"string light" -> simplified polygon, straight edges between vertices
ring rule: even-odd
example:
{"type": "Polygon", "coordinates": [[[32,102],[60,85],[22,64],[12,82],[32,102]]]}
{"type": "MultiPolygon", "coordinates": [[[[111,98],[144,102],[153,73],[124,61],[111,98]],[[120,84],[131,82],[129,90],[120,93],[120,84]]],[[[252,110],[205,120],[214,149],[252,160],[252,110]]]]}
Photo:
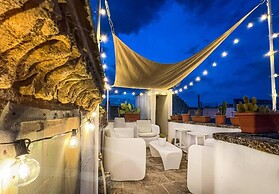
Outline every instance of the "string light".
{"type": "Polygon", "coordinates": [[[225,51],[223,52],[222,52],[221,56],[224,57],[225,57],[229,54],[225,51]]]}
{"type": "Polygon", "coordinates": [[[128,93],[125,91],[122,93],[125,95],[128,93]]]}
{"type": "Polygon", "coordinates": [[[267,14],[263,14],[260,18],[261,23],[262,22],[266,20],[268,16],[267,14]]]}
{"type": "Polygon", "coordinates": [[[102,52],[100,56],[101,56],[101,58],[105,59],[107,57],[106,53],[102,52]]]}
{"type": "Polygon", "coordinates": [[[113,93],[118,94],[118,90],[114,90],[116,91],[113,93]]]}
{"type": "Polygon", "coordinates": [[[90,121],[92,120],[88,120],[86,123],[85,130],[86,128],[86,131],[90,132],[88,131],[93,131],[95,129],[95,125],[90,121]]]}
{"type": "Polygon", "coordinates": [[[239,39],[237,38],[235,38],[233,42],[233,44],[238,44],[239,43],[239,39]]]}
{"type": "Polygon", "coordinates": [[[217,66],[217,63],[215,62],[213,62],[212,66],[215,67],[217,66]]]}
{"type": "Polygon", "coordinates": [[[104,81],[107,82],[108,82],[108,78],[106,77],[104,77],[104,81]]]}
{"type": "Polygon", "coordinates": [[[185,90],[189,88],[188,87],[186,84],[184,87],[185,90]]]}
{"type": "Polygon", "coordinates": [[[179,90],[179,92],[182,92],[183,91],[181,87],[179,90]]]}
{"type": "Polygon", "coordinates": [[[272,38],[277,38],[279,35],[279,33],[273,33],[272,36],[272,38]]]}
{"type": "Polygon", "coordinates": [[[105,9],[100,9],[99,12],[102,16],[106,15],[106,13],[105,9]]]}
{"type": "Polygon", "coordinates": [[[276,51],[270,52],[270,51],[265,54],[264,56],[266,57],[271,56],[278,52],[277,49],[276,51]]]}
{"type": "Polygon", "coordinates": [[[204,70],[202,74],[204,75],[208,75],[208,71],[206,70],[204,70]]]}
{"type": "Polygon", "coordinates": [[[198,78],[197,76],[195,80],[198,82],[202,79],[198,76],[198,78]]]}
{"type": "Polygon", "coordinates": [[[193,82],[190,82],[189,85],[192,86],[193,86],[193,82]]]}
{"type": "Polygon", "coordinates": [[[72,133],[69,145],[70,148],[76,148],[79,144],[79,140],[77,136],[77,129],[72,129],[72,133]]]}
{"type": "Polygon", "coordinates": [[[103,69],[107,69],[107,65],[105,64],[102,65],[103,69]]]}
{"type": "Polygon", "coordinates": [[[135,94],[135,92],[132,92],[133,97],[135,94]]]}
{"type": "Polygon", "coordinates": [[[249,29],[253,27],[254,25],[251,21],[249,24],[248,22],[247,28],[249,29]]]}
{"type": "Polygon", "coordinates": [[[108,39],[107,35],[103,34],[102,34],[100,38],[102,40],[100,41],[105,43],[109,40],[108,39]]]}
{"type": "Polygon", "coordinates": [[[106,97],[105,93],[104,95],[103,93],[102,98],[105,99],[106,97]]]}
{"type": "Polygon", "coordinates": [[[31,139],[20,139],[15,142],[15,146],[16,154],[15,162],[9,167],[9,170],[11,178],[12,183],[19,187],[27,185],[34,181],[38,176],[40,172],[40,164],[35,159],[29,158],[29,150],[28,148],[31,143],[31,139]]]}

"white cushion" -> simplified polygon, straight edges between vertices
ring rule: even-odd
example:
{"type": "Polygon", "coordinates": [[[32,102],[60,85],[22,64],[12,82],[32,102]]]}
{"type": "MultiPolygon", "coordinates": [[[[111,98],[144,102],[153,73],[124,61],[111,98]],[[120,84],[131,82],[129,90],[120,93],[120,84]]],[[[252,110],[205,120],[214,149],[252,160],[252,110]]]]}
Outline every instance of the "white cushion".
{"type": "Polygon", "coordinates": [[[126,127],[125,120],[125,119],[121,117],[122,118],[115,117],[114,120],[114,128],[122,128],[126,127]]]}
{"type": "Polygon", "coordinates": [[[152,132],[151,121],[149,120],[137,120],[136,122],[138,133],[150,133],[152,132]]]}
{"type": "Polygon", "coordinates": [[[134,129],[132,128],[115,128],[111,130],[111,137],[122,138],[134,138],[134,129]]]}
{"type": "Polygon", "coordinates": [[[150,132],[152,133],[138,133],[138,136],[141,137],[153,137],[157,136],[157,134],[155,133],[150,132]]]}

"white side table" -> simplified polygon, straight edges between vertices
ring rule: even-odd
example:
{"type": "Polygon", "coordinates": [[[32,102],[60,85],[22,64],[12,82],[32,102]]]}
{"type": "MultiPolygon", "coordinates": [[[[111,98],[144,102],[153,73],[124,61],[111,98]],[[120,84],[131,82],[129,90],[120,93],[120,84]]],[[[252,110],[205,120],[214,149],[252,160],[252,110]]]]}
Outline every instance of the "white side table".
{"type": "Polygon", "coordinates": [[[188,149],[191,145],[191,138],[194,137],[195,139],[195,144],[198,145],[204,145],[205,139],[207,138],[207,134],[199,132],[188,132],[187,134],[188,140],[187,138],[188,145],[188,149]],[[202,140],[202,144],[200,141],[198,140],[202,140]]]}
{"type": "Polygon", "coordinates": [[[191,131],[191,130],[183,128],[175,128],[175,132],[174,145],[175,145],[180,148],[184,148],[188,146],[182,144],[182,140],[183,134],[184,132],[187,136],[187,133],[191,131]],[[177,143],[177,135],[179,135],[179,143],[177,143]]]}

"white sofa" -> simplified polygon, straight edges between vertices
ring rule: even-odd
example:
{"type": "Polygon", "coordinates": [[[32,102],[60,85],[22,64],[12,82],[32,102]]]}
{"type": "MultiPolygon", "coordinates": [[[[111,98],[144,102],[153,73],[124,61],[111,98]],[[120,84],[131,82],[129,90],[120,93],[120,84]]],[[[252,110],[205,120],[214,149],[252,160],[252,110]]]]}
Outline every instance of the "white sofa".
{"type": "Polygon", "coordinates": [[[141,180],[145,177],[146,171],[146,145],[144,140],[140,138],[134,138],[134,128],[113,128],[111,123],[105,130],[104,155],[104,163],[105,171],[110,172],[112,180],[117,181],[126,181],[141,180]]]}

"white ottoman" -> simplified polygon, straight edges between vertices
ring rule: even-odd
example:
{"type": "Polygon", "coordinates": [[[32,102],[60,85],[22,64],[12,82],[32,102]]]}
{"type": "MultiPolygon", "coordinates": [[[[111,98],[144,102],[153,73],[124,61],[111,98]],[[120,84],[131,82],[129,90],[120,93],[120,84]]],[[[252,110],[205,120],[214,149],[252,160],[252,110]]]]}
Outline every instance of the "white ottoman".
{"type": "Polygon", "coordinates": [[[163,162],[164,168],[164,170],[175,169],[179,169],[180,164],[182,157],[182,150],[178,148],[172,144],[168,142],[163,146],[159,145],[158,141],[152,141],[149,143],[149,147],[151,152],[151,156],[156,157],[161,157],[163,162]]]}

